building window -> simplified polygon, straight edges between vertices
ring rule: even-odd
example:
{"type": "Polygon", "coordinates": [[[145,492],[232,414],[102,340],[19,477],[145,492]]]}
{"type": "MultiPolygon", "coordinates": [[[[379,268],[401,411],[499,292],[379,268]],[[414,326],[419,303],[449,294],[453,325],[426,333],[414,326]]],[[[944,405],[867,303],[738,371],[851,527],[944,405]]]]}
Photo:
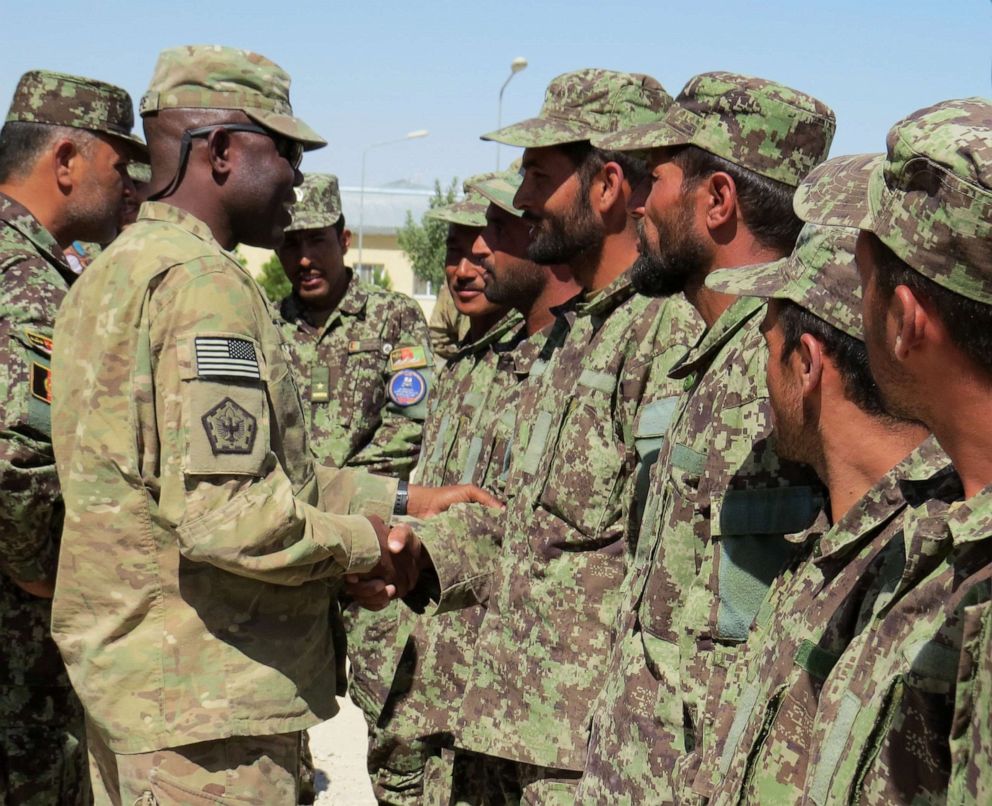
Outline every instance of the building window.
{"type": "Polygon", "coordinates": [[[417,297],[432,297],[436,296],[436,291],[433,287],[433,285],[429,280],[425,280],[414,275],[413,290],[413,295],[417,297]]]}
{"type": "Polygon", "coordinates": [[[380,277],[385,274],[385,268],[383,263],[361,263],[354,266],[360,281],[371,284],[375,282],[376,277],[380,277]]]}

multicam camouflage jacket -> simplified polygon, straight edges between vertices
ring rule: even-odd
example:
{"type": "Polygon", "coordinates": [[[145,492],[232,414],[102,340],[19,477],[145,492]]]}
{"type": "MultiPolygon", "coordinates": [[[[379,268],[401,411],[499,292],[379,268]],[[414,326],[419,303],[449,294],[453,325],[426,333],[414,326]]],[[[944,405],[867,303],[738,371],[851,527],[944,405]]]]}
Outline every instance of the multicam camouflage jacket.
{"type": "MultiPolygon", "coordinates": [[[[562,317],[546,329],[527,338],[520,315],[512,313],[482,340],[465,348],[446,365],[438,385],[437,407],[432,410],[425,431],[425,459],[421,466],[424,484],[475,483],[504,499],[506,475],[511,457],[518,405],[532,379],[531,369],[546,362],[550,352],[562,343],[566,322],[562,317]]],[[[448,613],[419,618],[405,649],[410,668],[402,691],[394,687],[391,729],[407,740],[446,734],[460,712],[484,609],[482,605],[473,605],[448,613]]]]}
{"type": "MultiPolygon", "coordinates": [[[[972,653],[989,606],[992,559],[992,489],[988,488],[970,499],[949,505],[943,501],[930,501],[906,513],[904,525],[905,550],[883,569],[872,609],[866,616],[867,625],[841,656],[823,686],[812,731],[813,754],[803,801],[814,804],[861,802],[936,803],[947,799],[954,752],[963,771],[967,765],[963,753],[964,731],[972,715],[967,707],[973,687],[972,653]],[[956,712],[957,681],[965,681],[956,712]],[[963,636],[969,637],[962,663],[963,636]]],[[[955,771],[955,796],[970,803],[967,779],[955,771]]]]}
{"type": "Polygon", "coordinates": [[[635,802],[645,799],[671,800],[668,778],[685,754],[709,740],[715,700],[723,688],[726,669],[741,645],[771,583],[795,551],[798,541],[787,536],[806,530],[819,510],[818,487],[807,485],[808,474],[799,467],[783,465],[769,447],[770,413],[765,386],[766,348],[759,329],[766,306],[760,300],[741,298],[731,305],[670,375],[685,391],[672,412],[671,424],[652,472],[650,492],[633,567],[624,584],[608,683],[595,705],[589,759],[578,796],[590,802],[627,795],[635,802]]]}
{"type": "Polygon", "coordinates": [[[663,301],[634,296],[626,274],[563,316],[570,326],[561,347],[531,367],[531,380],[520,400],[506,487],[509,499],[504,513],[484,512],[481,507],[460,506],[424,525],[421,536],[431,555],[438,578],[440,611],[481,601],[487,604],[458,724],[453,725],[457,747],[541,766],[581,770],[585,759],[589,703],[602,685],[619,590],[629,556],[629,521],[640,464],[635,435],[640,408],[649,402],[672,398],[679,392],[663,372],[681,357],[698,332],[698,319],[683,299],[663,301]]]}
{"type": "Polygon", "coordinates": [[[0,193],[0,424],[0,602],[0,634],[4,643],[0,655],[0,722],[5,726],[52,724],[65,724],[82,717],[56,646],[49,635],[51,602],[25,593],[12,580],[29,582],[48,578],[55,573],[63,510],[51,441],[51,387],[50,362],[55,314],[75,277],[55,240],[22,205],[0,193]]]}
{"type": "Polygon", "coordinates": [[[960,484],[945,453],[931,436],[876,484],[832,527],[823,513],[807,534],[807,552],[776,581],[754,624],[746,646],[731,671],[717,710],[716,740],[702,761],[694,786],[696,793],[709,798],[712,803],[788,803],[800,801],[812,746],[810,732],[817,709],[817,693],[837,660],[863,625],[860,616],[872,606],[864,597],[877,587],[878,575],[888,556],[902,551],[902,513],[931,499],[951,501],[960,496],[960,484]]]}
{"type": "Polygon", "coordinates": [[[299,300],[291,294],[280,303],[280,328],[290,349],[304,404],[313,449],[320,462],[335,467],[351,467],[407,479],[417,460],[432,364],[426,323],[418,305],[408,297],[365,284],[352,274],[345,294],[325,324],[318,329],[307,322],[306,313],[299,300]],[[422,387],[420,399],[390,393],[390,386],[413,372],[421,376],[422,387]]]}
{"type": "Polygon", "coordinates": [[[75,283],[60,312],[55,333],[53,439],[66,510],[52,623],[53,633],[92,725],[116,753],[142,752],[235,735],[265,735],[302,729],[334,714],[335,666],[329,622],[333,598],[326,581],[348,571],[369,570],[379,559],[378,540],[368,519],[343,513],[360,511],[389,518],[397,482],[313,463],[303,411],[288,354],[261,290],[231,253],[223,251],[205,224],[171,204],[145,203],[136,222],[75,283]]]}

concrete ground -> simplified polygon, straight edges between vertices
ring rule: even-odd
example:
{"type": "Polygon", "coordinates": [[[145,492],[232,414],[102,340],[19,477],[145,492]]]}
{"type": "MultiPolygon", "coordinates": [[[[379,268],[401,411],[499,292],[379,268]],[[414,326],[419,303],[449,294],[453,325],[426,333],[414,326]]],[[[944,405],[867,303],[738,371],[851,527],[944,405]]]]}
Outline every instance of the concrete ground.
{"type": "Polygon", "coordinates": [[[325,806],[375,806],[375,800],[365,766],[367,747],[367,730],[363,715],[348,697],[338,699],[341,710],[334,718],[315,727],[310,730],[310,744],[316,772],[317,804],[325,806]]]}

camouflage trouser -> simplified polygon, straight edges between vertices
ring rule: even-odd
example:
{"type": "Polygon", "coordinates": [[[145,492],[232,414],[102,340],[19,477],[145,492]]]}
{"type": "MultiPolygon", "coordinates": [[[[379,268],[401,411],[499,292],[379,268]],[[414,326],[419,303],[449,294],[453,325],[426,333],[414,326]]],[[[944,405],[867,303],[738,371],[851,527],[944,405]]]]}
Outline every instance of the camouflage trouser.
{"type": "Polygon", "coordinates": [[[194,806],[198,804],[257,804],[261,806],[293,806],[297,803],[300,739],[299,732],[259,737],[232,737],[136,754],[114,754],[92,729],[87,734],[91,775],[96,806],[194,806]]]}
{"type": "Polygon", "coordinates": [[[585,771],[576,794],[577,802],[622,804],[673,803],[671,780],[673,760],[685,754],[683,731],[672,728],[682,725],[681,699],[676,692],[665,692],[646,664],[641,632],[629,623],[613,651],[605,685],[595,704],[585,771]]]}
{"type": "Polygon", "coordinates": [[[520,803],[535,806],[573,806],[576,802],[576,787],[579,777],[577,772],[540,767],[460,750],[443,749],[428,759],[424,779],[424,794],[423,803],[427,806],[515,806],[520,803]]]}
{"type": "Polygon", "coordinates": [[[63,726],[0,727],[0,804],[18,804],[44,806],[84,806],[90,802],[90,790],[85,758],[86,753],[84,732],[80,724],[77,729],[63,726]]]}

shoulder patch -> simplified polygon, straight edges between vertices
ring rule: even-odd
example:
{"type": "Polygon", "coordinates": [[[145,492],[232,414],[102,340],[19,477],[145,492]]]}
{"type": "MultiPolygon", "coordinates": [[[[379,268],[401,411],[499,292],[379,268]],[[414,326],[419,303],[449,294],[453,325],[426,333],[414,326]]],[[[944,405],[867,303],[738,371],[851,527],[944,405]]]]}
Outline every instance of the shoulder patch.
{"type": "Polygon", "coordinates": [[[50,405],[52,401],[51,386],[51,369],[35,362],[32,362],[30,376],[31,392],[33,397],[45,403],[50,405]]]}
{"type": "Polygon", "coordinates": [[[254,416],[230,398],[226,397],[204,414],[201,419],[209,442],[214,455],[231,454],[251,454],[257,431],[257,423],[254,416]]]}
{"type": "Polygon", "coordinates": [[[25,328],[24,332],[27,342],[34,348],[46,356],[50,357],[53,349],[53,343],[52,338],[35,331],[25,328]]]}
{"type": "Polygon", "coordinates": [[[198,377],[227,377],[257,379],[261,378],[256,351],[251,341],[241,338],[217,336],[196,336],[195,341],[195,348],[197,372],[198,377]]]}
{"type": "Polygon", "coordinates": [[[405,408],[416,404],[423,400],[427,392],[427,381],[421,373],[412,369],[404,369],[392,376],[388,384],[388,396],[395,405],[405,408]]]}
{"type": "Polygon", "coordinates": [[[416,369],[428,366],[426,351],[423,346],[402,346],[392,350],[390,354],[390,361],[389,372],[396,372],[403,369],[416,369]]]}

